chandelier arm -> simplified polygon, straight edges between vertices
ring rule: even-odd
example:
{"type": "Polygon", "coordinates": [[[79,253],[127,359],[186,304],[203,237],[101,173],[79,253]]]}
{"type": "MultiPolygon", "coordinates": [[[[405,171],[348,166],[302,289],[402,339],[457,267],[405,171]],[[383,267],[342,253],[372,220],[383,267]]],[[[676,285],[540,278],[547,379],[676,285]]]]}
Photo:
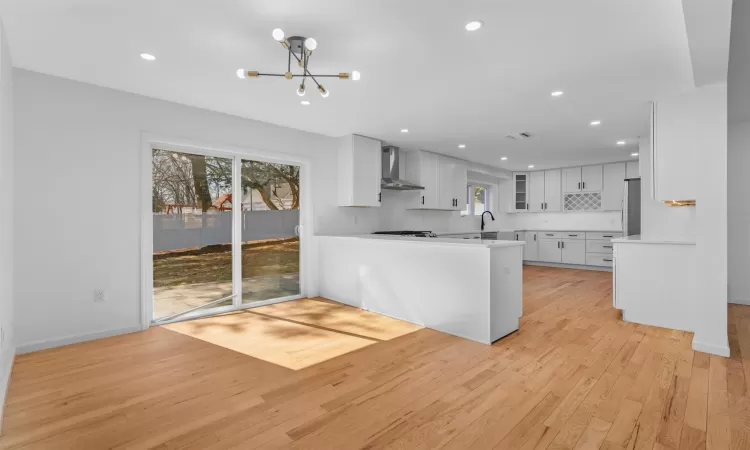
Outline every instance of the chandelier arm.
{"type": "Polygon", "coordinates": [[[288,68],[287,72],[291,72],[291,56],[293,53],[290,46],[289,48],[288,46],[288,68]]]}
{"type": "MultiPolygon", "coordinates": [[[[313,81],[317,86],[320,90],[321,85],[317,81],[314,75],[310,73],[306,66],[304,64],[303,68],[305,76],[310,76],[313,81]]],[[[295,58],[298,62],[302,62],[300,58],[295,54],[292,51],[291,53],[295,58]]]]}

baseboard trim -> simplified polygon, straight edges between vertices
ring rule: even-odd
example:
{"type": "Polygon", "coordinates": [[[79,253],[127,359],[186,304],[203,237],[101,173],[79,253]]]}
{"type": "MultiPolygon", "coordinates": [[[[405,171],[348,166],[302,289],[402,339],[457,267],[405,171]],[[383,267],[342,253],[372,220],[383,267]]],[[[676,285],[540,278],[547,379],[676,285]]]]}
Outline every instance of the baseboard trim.
{"type": "Polygon", "coordinates": [[[693,338],[692,345],[693,350],[726,357],[730,357],[730,350],[728,344],[724,345],[717,345],[699,341],[693,338]]]}
{"type": "Polygon", "coordinates": [[[23,354],[62,346],[84,342],[92,340],[117,336],[142,331],[141,325],[134,326],[91,333],[41,341],[18,345],[16,351],[17,354],[23,354]]]}
{"type": "Polygon", "coordinates": [[[584,265],[580,265],[557,263],[546,262],[528,261],[523,261],[524,266],[525,265],[539,266],[546,267],[565,268],[572,269],[585,270],[598,271],[611,272],[614,270],[610,267],[596,266],[584,265]]]}
{"type": "Polygon", "coordinates": [[[11,352],[10,362],[4,370],[0,376],[2,377],[1,379],[4,384],[4,388],[0,394],[0,430],[2,430],[2,424],[3,422],[5,409],[8,390],[9,388],[10,378],[15,359],[15,351],[11,348],[11,352]]]}

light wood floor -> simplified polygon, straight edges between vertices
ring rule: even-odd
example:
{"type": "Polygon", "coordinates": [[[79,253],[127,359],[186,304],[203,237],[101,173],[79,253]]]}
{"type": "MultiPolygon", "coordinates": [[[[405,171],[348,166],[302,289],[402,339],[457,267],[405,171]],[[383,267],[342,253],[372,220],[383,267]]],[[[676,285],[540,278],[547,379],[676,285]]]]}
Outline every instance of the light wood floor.
{"type": "Polygon", "coordinates": [[[19,356],[13,370],[0,448],[51,449],[149,448],[166,449],[240,449],[263,448],[318,449],[467,449],[742,449],[750,447],[750,395],[746,381],[750,375],[750,340],[750,308],[730,306],[730,360],[691,351],[691,334],[624,323],[611,305],[611,274],[536,267],[524,268],[524,317],[519,331],[490,347],[425,329],[370,345],[300,370],[292,370],[161,327],[145,332],[19,356]]]}
{"type": "Polygon", "coordinates": [[[389,340],[418,330],[422,327],[323,299],[304,299],[299,301],[280,303],[204,319],[168,324],[165,328],[231,349],[262,360],[295,370],[311,366],[382,341],[389,340]]]}

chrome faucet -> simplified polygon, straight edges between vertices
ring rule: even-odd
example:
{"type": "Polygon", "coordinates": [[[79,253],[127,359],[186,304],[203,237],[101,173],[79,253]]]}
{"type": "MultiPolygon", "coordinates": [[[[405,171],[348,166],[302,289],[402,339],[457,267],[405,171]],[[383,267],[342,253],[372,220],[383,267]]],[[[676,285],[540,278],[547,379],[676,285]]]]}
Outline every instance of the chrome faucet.
{"type": "Polygon", "coordinates": [[[489,213],[492,220],[493,221],[495,221],[494,215],[488,210],[486,211],[484,211],[481,216],[481,231],[484,231],[485,225],[485,219],[484,221],[485,214],[487,214],[489,213]]]}

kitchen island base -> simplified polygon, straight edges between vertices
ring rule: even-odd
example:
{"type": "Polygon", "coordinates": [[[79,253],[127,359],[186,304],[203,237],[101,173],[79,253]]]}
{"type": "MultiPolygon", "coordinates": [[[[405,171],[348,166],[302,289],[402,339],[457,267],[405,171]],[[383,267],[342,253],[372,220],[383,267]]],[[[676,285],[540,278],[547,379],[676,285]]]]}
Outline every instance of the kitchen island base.
{"type": "Polygon", "coordinates": [[[458,239],[442,239],[359,236],[318,236],[320,295],[332,300],[482,343],[489,344],[517,330],[522,312],[522,265],[523,243],[514,241],[469,241],[458,239]]]}

